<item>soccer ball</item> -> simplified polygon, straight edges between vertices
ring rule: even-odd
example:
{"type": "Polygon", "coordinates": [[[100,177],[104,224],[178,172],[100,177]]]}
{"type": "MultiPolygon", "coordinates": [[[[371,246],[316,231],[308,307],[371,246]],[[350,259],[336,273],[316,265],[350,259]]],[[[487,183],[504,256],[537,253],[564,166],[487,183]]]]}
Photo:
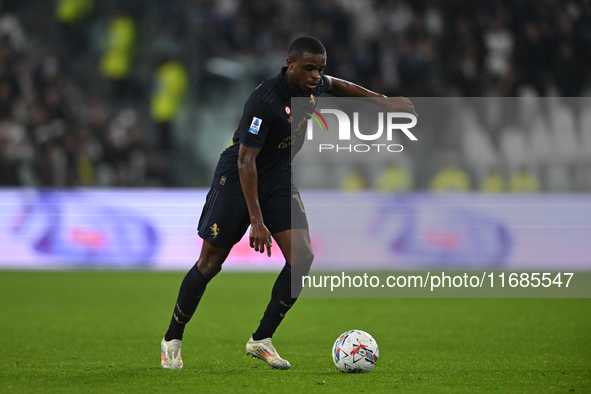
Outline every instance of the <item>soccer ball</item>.
{"type": "Polygon", "coordinates": [[[374,368],[379,356],[379,350],[376,340],[369,334],[360,330],[351,330],[344,333],[338,337],[333,346],[332,353],[333,362],[340,371],[348,373],[365,373],[369,372],[374,368]]]}

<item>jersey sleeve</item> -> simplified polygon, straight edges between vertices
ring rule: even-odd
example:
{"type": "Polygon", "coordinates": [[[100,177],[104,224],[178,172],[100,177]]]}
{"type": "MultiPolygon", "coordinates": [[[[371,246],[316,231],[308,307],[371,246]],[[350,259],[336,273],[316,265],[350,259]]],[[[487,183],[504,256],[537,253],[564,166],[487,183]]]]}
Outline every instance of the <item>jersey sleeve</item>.
{"type": "Polygon", "coordinates": [[[323,75],[321,77],[321,82],[319,85],[320,90],[319,94],[321,94],[328,90],[330,86],[330,80],[327,76],[323,75]]]}
{"type": "Polygon", "coordinates": [[[239,142],[244,145],[258,149],[262,149],[273,119],[272,112],[267,104],[258,97],[256,96],[251,96],[245,105],[244,112],[239,127],[239,142]]]}

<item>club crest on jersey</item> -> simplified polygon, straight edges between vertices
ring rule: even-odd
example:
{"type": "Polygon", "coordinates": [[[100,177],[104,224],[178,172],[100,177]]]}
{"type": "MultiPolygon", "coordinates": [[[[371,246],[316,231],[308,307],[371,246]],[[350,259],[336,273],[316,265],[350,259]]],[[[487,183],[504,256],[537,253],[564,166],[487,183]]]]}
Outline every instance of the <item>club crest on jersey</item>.
{"type": "Polygon", "coordinates": [[[256,135],[258,135],[260,128],[260,127],[262,123],[262,119],[256,118],[258,117],[253,117],[253,118],[252,122],[248,131],[253,134],[256,135]]]}

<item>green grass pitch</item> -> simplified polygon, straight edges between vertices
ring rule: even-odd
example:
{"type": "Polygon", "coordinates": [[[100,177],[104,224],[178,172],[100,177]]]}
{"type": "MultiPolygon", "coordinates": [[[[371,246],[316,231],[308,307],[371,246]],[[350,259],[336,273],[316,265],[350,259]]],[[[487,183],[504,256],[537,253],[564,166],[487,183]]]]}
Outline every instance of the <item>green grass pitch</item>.
{"type": "Polygon", "coordinates": [[[244,345],[263,314],[276,273],[222,273],[211,283],[193,320],[188,326],[183,343],[184,370],[174,371],[160,369],[159,344],[168,324],[183,273],[76,271],[72,272],[0,272],[0,393],[38,392],[126,392],[149,393],[155,392],[366,393],[543,393],[591,392],[591,299],[300,299],[274,336],[274,344],[282,356],[292,363],[289,371],[274,370],[245,355],[244,345]],[[347,375],[336,370],[331,359],[331,347],[337,336],[348,329],[361,329],[373,334],[380,347],[380,359],[373,372],[363,375],[347,375]]]}

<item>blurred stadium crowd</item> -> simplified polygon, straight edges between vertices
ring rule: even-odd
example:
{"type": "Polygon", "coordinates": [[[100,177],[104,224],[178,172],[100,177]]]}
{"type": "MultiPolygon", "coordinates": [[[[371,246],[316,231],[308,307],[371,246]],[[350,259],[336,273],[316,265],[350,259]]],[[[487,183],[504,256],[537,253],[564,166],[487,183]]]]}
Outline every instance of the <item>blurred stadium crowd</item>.
{"type": "MultiPolygon", "coordinates": [[[[208,186],[211,163],[204,164],[199,152],[219,149],[206,141],[224,132],[229,140],[233,129],[203,127],[197,118],[209,110],[236,125],[246,96],[263,79],[273,77],[284,62],[289,43],[299,35],[314,35],[324,43],[328,52],[327,74],[338,76],[386,94],[414,97],[440,97],[587,96],[591,66],[591,1],[525,0],[327,0],[323,2],[262,0],[0,0],[0,186],[64,187],[69,186],[208,186]],[[230,97],[240,106],[229,116],[223,109],[230,97]],[[199,135],[198,139],[183,140],[181,135],[199,135]],[[201,147],[188,147],[186,143],[198,141],[201,147]]],[[[410,189],[425,189],[435,183],[436,165],[415,176],[410,189]]],[[[369,186],[346,175],[341,186],[351,189],[369,186]]],[[[488,136],[499,156],[504,148],[501,136],[488,136]]],[[[568,190],[591,190],[591,184],[572,182],[565,185],[568,190]]],[[[539,166],[519,167],[534,178],[540,175],[539,166]]],[[[469,166],[461,170],[474,181],[476,170],[469,166]]],[[[527,190],[553,190],[543,182],[527,190]]],[[[464,157],[466,152],[460,145],[449,152],[464,157]]],[[[478,189],[473,181],[460,190],[478,189]]],[[[460,167],[470,160],[455,160],[460,167]]]]}

